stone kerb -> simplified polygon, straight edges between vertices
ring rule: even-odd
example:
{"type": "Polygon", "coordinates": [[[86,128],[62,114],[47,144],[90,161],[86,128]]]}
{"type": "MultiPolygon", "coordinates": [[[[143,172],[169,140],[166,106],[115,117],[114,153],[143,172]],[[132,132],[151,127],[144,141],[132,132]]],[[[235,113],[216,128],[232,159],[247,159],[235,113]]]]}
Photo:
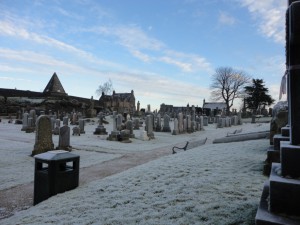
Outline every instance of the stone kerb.
{"type": "Polygon", "coordinates": [[[52,133],[51,120],[48,116],[42,115],[40,116],[39,116],[36,122],[36,135],[35,139],[34,150],[32,151],[32,155],[34,155],[46,152],[54,149],[54,146],[52,138],[52,133]]]}

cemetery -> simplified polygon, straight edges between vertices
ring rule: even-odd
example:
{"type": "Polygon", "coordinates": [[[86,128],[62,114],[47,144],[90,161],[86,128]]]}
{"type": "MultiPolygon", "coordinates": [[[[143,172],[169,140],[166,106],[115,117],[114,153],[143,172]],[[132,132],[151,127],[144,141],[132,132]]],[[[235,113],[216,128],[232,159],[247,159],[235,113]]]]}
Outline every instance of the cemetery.
{"type": "Polygon", "coordinates": [[[149,104],[146,110],[141,110],[139,101],[135,107],[134,91],[127,93],[102,94],[99,101],[68,96],[54,72],[43,93],[20,92],[11,90],[4,95],[5,89],[0,89],[1,103],[4,107],[0,119],[0,224],[191,224],[245,224],[268,225],[293,225],[300,224],[300,135],[299,92],[300,78],[300,55],[298,51],[300,43],[299,25],[300,15],[300,1],[289,0],[286,18],[286,53],[288,101],[279,102],[273,107],[272,117],[254,116],[250,118],[242,118],[242,112],[227,113],[223,103],[207,102],[203,101],[203,108],[196,106],[178,107],[162,103],[161,110],[152,110],[149,104]],[[24,96],[34,101],[20,102],[24,96]]]}

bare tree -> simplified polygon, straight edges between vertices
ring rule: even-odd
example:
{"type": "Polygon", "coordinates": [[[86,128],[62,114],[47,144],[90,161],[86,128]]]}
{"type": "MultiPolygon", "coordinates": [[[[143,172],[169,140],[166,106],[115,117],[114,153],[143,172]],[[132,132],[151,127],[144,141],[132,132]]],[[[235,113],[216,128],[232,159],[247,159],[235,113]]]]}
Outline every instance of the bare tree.
{"type": "Polygon", "coordinates": [[[212,88],[211,94],[211,98],[214,100],[218,101],[222,100],[226,103],[227,107],[227,113],[229,113],[235,99],[238,98],[241,93],[243,93],[243,88],[250,80],[250,76],[246,75],[246,73],[242,71],[238,71],[233,69],[230,67],[220,67],[216,69],[215,74],[212,75],[212,83],[210,87],[212,88]]]}
{"type": "Polygon", "coordinates": [[[97,91],[96,89],[96,93],[98,96],[102,95],[102,93],[106,94],[104,95],[111,94],[113,89],[113,85],[111,79],[110,79],[106,82],[102,84],[104,85],[99,85],[97,91]]]}

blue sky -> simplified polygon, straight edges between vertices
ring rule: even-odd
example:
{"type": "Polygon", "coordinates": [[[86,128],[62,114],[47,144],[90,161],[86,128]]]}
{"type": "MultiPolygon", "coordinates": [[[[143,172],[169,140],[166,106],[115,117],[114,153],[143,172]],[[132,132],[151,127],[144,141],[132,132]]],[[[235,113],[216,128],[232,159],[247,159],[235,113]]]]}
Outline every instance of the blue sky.
{"type": "MultiPolygon", "coordinates": [[[[243,70],[253,78],[264,80],[274,99],[278,100],[279,87],[285,68],[285,11],[288,4],[285,0],[212,0],[206,1],[196,0],[30,0],[0,0],[0,88],[15,88],[22,90],[42,91],[55,71],[68,94],[82,97],[99,99],[95,92],[98,86],[111,79],[116,92],[135,92],[136,101],[140,101],[142,108],[151,103],[151,109],[157,109],[161,103],[184,106],[188,103],[201,106],[204,98],[209,102],[211,77],[217,67],[226,66],[243,70]]],[[[238,101],[234,107],[239,108],[238,101]]]]}

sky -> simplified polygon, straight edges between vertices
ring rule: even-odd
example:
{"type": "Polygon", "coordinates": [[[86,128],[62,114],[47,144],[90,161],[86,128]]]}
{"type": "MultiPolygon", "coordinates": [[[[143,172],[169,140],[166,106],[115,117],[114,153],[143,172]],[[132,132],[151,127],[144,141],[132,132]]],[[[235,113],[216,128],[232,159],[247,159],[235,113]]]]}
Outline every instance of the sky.
{"type": "MultiPolygon", "coordinates": [[[[285,70],[285,12],[288,2],[284,0],[172,0],[21,0],[0,0],[0,88],[15,88],[19,90],[43,91],[55,71],[68,95],[97,99],[101,97],[95,93],[98,87],[110,79],[116,93],[128,93],[133,89],[136,101],[140,101],[141,107],[145,109],[149,103],[152,109],[158,109],[162,103],[178,106],[194,105],[202,107],[203,100],[210,101],[212,77],[218,67],[231,67],[245,72],[254,79],[263,79],[273,98],[278,101],[280,83],[285,70]]],[[[239,110],[240,104],[237,100],[234,107],[239,110]]]]}

